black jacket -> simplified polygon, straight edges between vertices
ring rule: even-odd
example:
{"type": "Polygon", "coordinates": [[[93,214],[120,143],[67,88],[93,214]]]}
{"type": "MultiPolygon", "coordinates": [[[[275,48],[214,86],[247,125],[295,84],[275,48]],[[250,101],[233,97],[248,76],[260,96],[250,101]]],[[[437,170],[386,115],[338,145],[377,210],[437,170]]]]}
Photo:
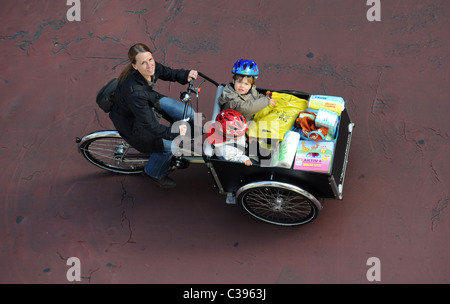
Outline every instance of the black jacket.
{"type": "MultiPolygon", "coordinates": [[[[129,76],[121,82],[119,82],[116,94],[119,94],[120,98],[114,105],[109,115],[120,135],[133,147],[143,153],[163,152],[163,144],[162,139],[173,140],[180,133],[171,133],[171,127],[159,123],[159,117],[154,115],[163,114],[159,101],[164,96],[153,90],[153,85],[150,86],[147,81],[136,69],[129,76]],[[134,90],[135,86],[144,86],[146,90],[134,90]]],[[[153,84],[159,79],[167,81],[178,82],[181,84],[187,84],[189,71],[181,69],[172,69],[156,62],[155,67],[155,73],[153,77],[153,84]]]]}

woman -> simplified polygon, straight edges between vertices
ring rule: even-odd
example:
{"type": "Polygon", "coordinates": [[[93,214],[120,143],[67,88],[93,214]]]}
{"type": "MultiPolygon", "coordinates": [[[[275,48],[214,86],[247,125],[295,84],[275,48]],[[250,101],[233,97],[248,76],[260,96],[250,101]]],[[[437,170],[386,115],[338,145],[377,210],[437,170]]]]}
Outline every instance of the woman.
{"type": "MultiPolygon", "coordinates": [[[[170,163],[172,156],[171,147],[173,139],[180,135],[185,135],[187,126],[180,126],[179,132],[173,134],[171,126],[167,126],[160,123],[161,116],[172,124],[183,119],[185,104],[164,96],[153,90],[154,85],[158,79],[186,84],[192,80],[197,78],[198,72],[194,70],[172,69],[156,62],[149,48],[145,44],[139,43],[132,46],[129,50],[128,55],[130,62],[118,78],[118,87],[116,93],[119,97],[109,115],[119,133],[133,147],[143,153],[152,153],[143,174],[156,182],[160,187],[167,188],[175,187],[175,182],[168,177],[170,163]],[[145,89],[135,90],[136,86],[141,86],[145,89]]],[[[194,110],[189,107],[187,113],[190,122],[194,120],[194,110]]]]}

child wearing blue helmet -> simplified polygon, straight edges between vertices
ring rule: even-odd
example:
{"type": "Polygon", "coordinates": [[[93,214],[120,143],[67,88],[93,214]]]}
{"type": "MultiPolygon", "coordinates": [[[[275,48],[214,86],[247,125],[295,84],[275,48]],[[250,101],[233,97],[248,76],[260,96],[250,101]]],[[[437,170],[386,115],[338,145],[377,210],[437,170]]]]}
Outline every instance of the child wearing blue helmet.
{"type": "Polygon", "coordinates": [[[255,82],[259,74],[259,69],[254,60],[249,60],[239,59],[234,65],[232,69],[233,81],[229,83],[225,86],[222,94],[218,100],[222,110],[231,109],[238,111],[244,116],[247,121],[251,121],[256,113],[270,105],[274,106],[276,101],[260,93],[256,90],[255,82]]]}

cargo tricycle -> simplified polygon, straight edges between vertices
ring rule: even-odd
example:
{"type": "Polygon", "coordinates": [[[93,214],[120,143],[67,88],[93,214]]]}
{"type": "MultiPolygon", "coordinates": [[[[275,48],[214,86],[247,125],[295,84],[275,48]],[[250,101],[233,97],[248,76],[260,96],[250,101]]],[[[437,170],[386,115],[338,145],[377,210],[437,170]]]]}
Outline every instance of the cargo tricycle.
{"type": "MultiPolygon", "coordinates": [[[[224,200],[227,204],[239,206],[255,218],[271,224],[286,226],[293,226],[309,223],[316,219],[323,206],[323,199],[331,199],[342,200],[345,175],[354,125],[350,117],[346,106],[340,114],[339,121],[335,138],[329,141],[332,145],[332,160],[328,172],[319,172],[312,170],[294,169],[295,163],[289,168],[256,164],[251,166],[219,159],[215,156],[213,147],[207,140],[203,141],[201,153],[183,153],[172,157],[172,169],[185,169],[191,164],[205,164],[220,194],[224,196],[224,200]]],[[[128,144],[116,130],[103,130],[88,134],[76,140],[80,152],[87,160],[96,166],[109,171],[122,174],[132,174],[141,173],[150,156],[141,153],[128,144]]],[[[197,96],[197,104],[201,85],[206,81],[214,85],[216,89],[213,109],[209,119],[213,121],[221,110],[218,100],[225,86],[218,83],[204,74],[198,73],[202,78],[200,84],[196,87],[192,81],[186,91],[181,94],[180,99],[188,105],[192,103],[192,96],[197,96]]],[[[307,100],[313,95],[301,91],[289,90],[270,90],[272,92],[286,93],[307,100]]],[[[257,88],[259,92],[265,94],[268,90],[257,88]]]]}

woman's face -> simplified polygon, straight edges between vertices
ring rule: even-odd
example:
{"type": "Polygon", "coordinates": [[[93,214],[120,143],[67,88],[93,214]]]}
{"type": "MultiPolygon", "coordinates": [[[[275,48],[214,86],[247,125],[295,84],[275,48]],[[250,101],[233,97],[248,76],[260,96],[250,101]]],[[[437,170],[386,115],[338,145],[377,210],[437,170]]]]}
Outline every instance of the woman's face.
{"type": "Polygon", "coordinates": [[[252,86],[252,83],[250,78],[246,76],[247,77],[239,77],[234,81],[234,85],[235,91],[239,94],[243,95],[248,93],[252,86]]]}
{"type": "Polygon", "coordinates": [[[141,73],[143,77],[149,80],[151,79],[151,76],[153,76],[155,72],[155,62],[151,53],[149,52],[144,52],[136,55],[135,60],[136,58],[136,63],[131,65],[141,73]]]}

